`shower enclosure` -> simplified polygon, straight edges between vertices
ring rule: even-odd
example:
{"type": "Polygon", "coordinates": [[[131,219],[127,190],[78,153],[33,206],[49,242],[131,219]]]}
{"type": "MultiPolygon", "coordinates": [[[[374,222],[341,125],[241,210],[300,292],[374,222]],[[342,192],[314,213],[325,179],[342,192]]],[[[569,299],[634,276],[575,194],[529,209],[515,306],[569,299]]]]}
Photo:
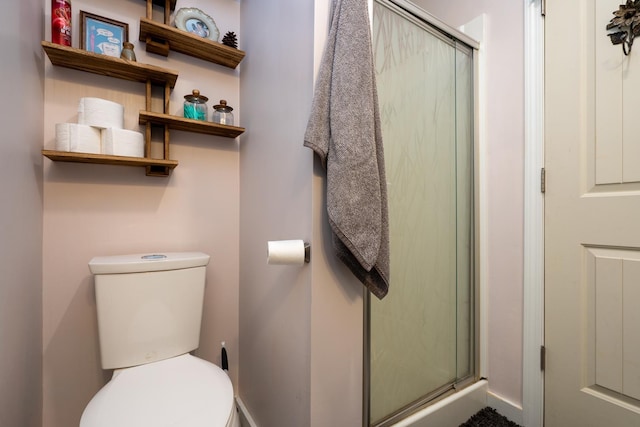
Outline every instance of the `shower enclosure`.
{"type": "Polygon", "coordinates": [[[401,0],[373,0],[373,44],[384,144],[389,206],[391,253],[391,287],[388,296],[380,302],[374,296],[367,299],[366,340],[368,349],[365,353],[366,380],[364,417],[368,425],[382,426],[390,425],[431,401],[475,380],[476,364],[475,314],[474,187],[475,108],[474,85],[474,49],[440,28],[433,25],[413,7],[408,11],[401,0]]]}

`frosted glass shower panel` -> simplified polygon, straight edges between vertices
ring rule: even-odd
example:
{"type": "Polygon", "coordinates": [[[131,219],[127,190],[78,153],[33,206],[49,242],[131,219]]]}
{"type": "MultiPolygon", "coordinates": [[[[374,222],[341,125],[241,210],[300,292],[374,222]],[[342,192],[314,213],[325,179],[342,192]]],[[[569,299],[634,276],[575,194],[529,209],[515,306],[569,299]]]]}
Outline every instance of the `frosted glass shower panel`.
{"type": "Polygon", "coordinates": [[[473,71],[471,51],[429,28],[427,24],[384,4],[374,3],[373,32],[375,62],[384,141],[390,220],[391,264],[391,291],[383,301],[371,297],[369,325],[370,329],[370,420],[374,422],[422,400],[471,373],[472,308],[473,158],[473,71]]]}

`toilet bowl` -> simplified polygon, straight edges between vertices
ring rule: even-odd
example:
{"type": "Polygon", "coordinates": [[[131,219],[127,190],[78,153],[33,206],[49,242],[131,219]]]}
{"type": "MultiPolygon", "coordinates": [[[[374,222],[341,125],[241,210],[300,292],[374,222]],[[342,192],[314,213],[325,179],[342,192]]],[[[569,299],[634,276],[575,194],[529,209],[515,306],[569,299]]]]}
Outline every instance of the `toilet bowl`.
{"type": "Polygon", "coordinates": [[[214,364],[188,353],[198,348],[205,281],[205,268],[209,261],[209,255],[197,252],[188,253],[142,254],[108,257],[95,257],[88,265],[95,276],[96,300],[102,369],[114,369],[112,379],[90,400],[82,415],[79,427],[240,427],[232,384],[226,372],[214,364]]]}
{"type": "Polygon", "coordinates": [[[81,427],[148,427],[174,426],[197,427],[239,427],[231,382],[225,371],[213,364],[193,356],[187,354],[180,356],[131,368],[115,370],[112,378],[93,398],[85,409],[80,423],[81,427]]]}

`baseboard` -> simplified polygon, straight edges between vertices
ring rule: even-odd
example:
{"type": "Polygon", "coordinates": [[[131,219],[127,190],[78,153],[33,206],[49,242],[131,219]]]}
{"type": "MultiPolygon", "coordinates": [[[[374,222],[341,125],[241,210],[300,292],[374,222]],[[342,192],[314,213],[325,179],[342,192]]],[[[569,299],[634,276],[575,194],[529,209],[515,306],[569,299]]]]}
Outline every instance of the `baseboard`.
{"type": "Polygon", "coordinates": [[[242,400],[239,396],[236,396],[236,403],[239,410],[241,427],[258,427],[242,400]]]}
{"type": "Polygon", "coordinates": [[[457,426],[463,423],[474,414],[478,411],[487,406],[486,395],[487,397],[487,380],[481,380],[472,385],[457,392],[439,401],[393,425],[393,427],[446,427],[457,426]]]}
{"type": "MultiPolygon", "coordinates": [[[[416,427],[426,425],[432,426],[441,425],[445,426],[450,425],[452,418],[460,418],[464,422],[471,415],[484,406],[486,395],[486,406],[493,408],[499,413],[519,425],[523,425],[523,411],[521,407],[487,390],[487,382],[483,380],[435,404],[418,414],[412,416],[398,423],[396,427],[414,426],[416,427]]],[[[239,410],[241,427],[258,427],[241,398],[237,395],[236,402],[239,410]]]]}
{"type": "Polygon", "coordinates": [[[524,425],[523,419],[523,411],[522,407],[499,396],[489,391],[487,393],[487,406],[488,406],[494,409],[500,414],[506,417],[520,426],[524,425]]]}

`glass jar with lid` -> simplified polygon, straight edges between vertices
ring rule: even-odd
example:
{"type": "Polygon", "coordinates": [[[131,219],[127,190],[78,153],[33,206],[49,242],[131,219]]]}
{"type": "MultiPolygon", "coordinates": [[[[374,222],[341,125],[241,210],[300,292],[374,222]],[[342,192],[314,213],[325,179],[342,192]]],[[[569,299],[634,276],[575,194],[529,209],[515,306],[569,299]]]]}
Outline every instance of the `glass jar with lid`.
{"type": "Polygon", "coordinates": [[[123,42],[123,47],[120,58],[132,61],[136,61],[136,56],[134,50],[134,46],[132,43],[128,42],[123,42]]]}
{"type": "Polygon", "coordinates": [[[194,89],[192,93],[184,96],[185,100],[184,102],[183,111],[184,117],[192,119],[206,121],[207,119],[207,105],[208,97],[201,95],[199,89],[194,89]]]}
{"type": "Polygon", "coordinates": [[[233,108],[227,105],[227,101],[221,99],[219,104],[213,106],[214,112],[213,111],[212,121],[219,124],[233,126],[234,122],[233,112],[233,108]]]}

